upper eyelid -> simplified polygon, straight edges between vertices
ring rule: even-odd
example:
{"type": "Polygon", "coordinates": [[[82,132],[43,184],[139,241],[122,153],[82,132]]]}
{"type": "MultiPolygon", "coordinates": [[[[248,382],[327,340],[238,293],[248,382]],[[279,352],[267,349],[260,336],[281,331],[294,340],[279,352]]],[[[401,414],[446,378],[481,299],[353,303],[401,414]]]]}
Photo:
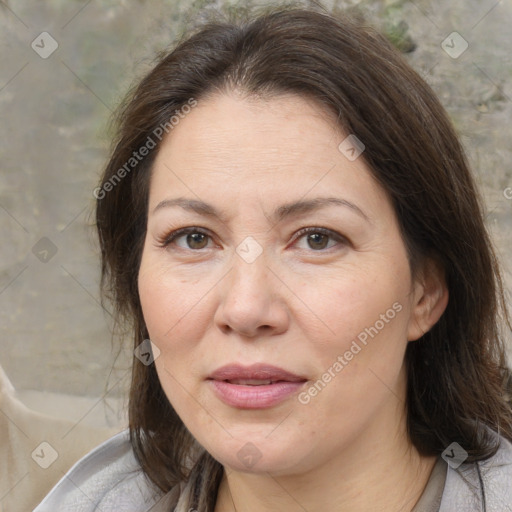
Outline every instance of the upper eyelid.
{"type": "Polygon", "coordinates": [[[212,232],[206,228],[202,228],[197,226],[186,226],[186,227],[170,230],[172,231],[166,232],[163,236],[159,236],[155,237],[162,243],[165,244],[176,239],[191,233],[200,233],[205,235],[213,239],[212,232]]]}

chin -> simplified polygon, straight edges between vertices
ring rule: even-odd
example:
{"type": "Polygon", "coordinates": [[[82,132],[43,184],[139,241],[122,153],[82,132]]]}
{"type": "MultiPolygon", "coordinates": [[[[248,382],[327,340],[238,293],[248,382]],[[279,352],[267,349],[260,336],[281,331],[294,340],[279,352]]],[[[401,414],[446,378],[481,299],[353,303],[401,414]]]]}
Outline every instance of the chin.
{"type": "Polygon", "coordinates": [[[298,439],[293,443],[289,435],[277,436],[272,440],[263,434],[255,435],[251,433],[245,436],[240,435],[235,439],[212,441],[207,445],[202,444],[212,456],[224,466],[238,472],[257,474],[269,473],[276,476],[295,473],[306,466],[305,461],[309,455],[301,450],[304,446],[304,440],[298,439]]]}

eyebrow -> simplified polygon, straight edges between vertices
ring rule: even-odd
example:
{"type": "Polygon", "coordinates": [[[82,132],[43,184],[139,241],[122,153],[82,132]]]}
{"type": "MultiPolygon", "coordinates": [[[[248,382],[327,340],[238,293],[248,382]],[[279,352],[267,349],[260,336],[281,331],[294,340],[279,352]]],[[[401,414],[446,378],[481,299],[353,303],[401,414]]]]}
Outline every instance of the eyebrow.
{"type": "MultiPolygon", "coordinates": [[[[296,201],[282,205],[275,210],[271,218],[274,222],[279,222],[286,218],[297,215],[308,213],[330,206],[340,206],[348,208],[370,223],[370,219],[358,206],[351,202],[344,199],[333,197],[319,197],[313,199],[296,201]]],[[[153,210],[153,214],[162,209],[178,206],[188,211],[192,211],[202,216],[219,218],[222,222],[227,223],[227,221],[223,214],[212,205],[200,200],[190,199],[179,197],[180,198],[167,199],[160,202],[153,210]]]]}

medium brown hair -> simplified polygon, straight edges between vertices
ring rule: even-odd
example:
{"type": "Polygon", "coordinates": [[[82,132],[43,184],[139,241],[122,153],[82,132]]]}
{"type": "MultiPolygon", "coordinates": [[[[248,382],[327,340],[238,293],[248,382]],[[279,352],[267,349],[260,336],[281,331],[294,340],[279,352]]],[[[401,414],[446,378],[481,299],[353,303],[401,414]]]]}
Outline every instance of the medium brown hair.
{"type": "MultiPolygon", "coordinates": [[[[512,412],[506,397],[505,380],[508,376],[501,325],[510,329],[498,264],[483,219],[483,207],[462,148],[447,115],[432,90],[383,36],[363,23],[310,8],[287,6],[252,15],[206,21],[166,54],[130,94],[118,117],[118,134],[100,185],[104,186],[159,127],[192,98],[200,101],[209,95],[235,88],[250,96],[266,96],[292,93],[310,97],[335,115],[343,132],[356,135],[366,146],[362,158],[392,201],[410,260],[412,276],[426,257],[435,259],[443,268],[449,292],[449,303],[439,322],[417,342],[409,343],[406,353],[408,434],[415,447],[424,455],[440,454],[450,443],[456,441],[469,453],[469,461],[486,459],[498,449],[482,424],[512,440],[512,412]]],[[[146,366],[134,358],[129,408],[129,425],[133,449],[145,473],[163,492],[191,477],[197,483],[189,506],[212,511],[223,467],[203,450],[192,469],[184,463],[191,449],[197,445],[162,390],[154,365],[146,366]]],[[[137,279],[146,230],[149,180],[159,144],[97,202],[97,224],[102,254],[102,283],[104,292],[112,295],[119,316],[132,321],[135,347],[148,337],[137,289],[137,279]]]]}

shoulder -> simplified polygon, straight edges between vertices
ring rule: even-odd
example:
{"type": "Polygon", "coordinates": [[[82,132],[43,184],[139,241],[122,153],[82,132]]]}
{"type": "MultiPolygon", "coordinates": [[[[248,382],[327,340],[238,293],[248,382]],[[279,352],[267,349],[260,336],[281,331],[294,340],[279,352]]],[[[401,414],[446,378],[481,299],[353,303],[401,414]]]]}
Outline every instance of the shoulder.
{"type": "Polygon", "coordinates": [[[35,508],[34,512],[56,512],[73,510],[75,512],[92,512],[98,510],[105,512],[146,512],[158,501],[161,495],[151,484],[144,474],[133,453],[129,438],[129,431],[125,430],[101,444],[80,460],[69,470],[39,505],[35,508]]]}
{"type": "Polygon", "coordinates": [[[467,512],[499,512],[512,511],[512,443],[498,434],[492,433],[500,442],[499,449],[495,455],[486,460],[475,463],[464,463],[456,468],[448,464],[445,487],[441,504],[440,512],[450,512],[454,510],[463,510],[467,512]]]}

